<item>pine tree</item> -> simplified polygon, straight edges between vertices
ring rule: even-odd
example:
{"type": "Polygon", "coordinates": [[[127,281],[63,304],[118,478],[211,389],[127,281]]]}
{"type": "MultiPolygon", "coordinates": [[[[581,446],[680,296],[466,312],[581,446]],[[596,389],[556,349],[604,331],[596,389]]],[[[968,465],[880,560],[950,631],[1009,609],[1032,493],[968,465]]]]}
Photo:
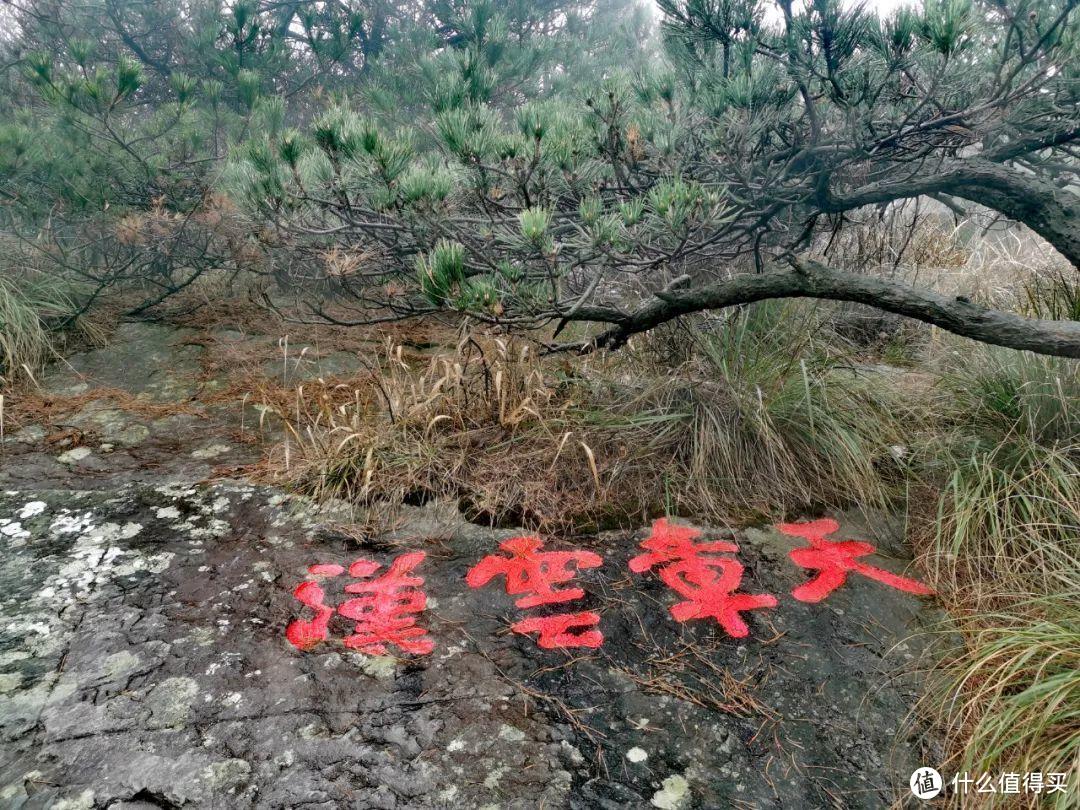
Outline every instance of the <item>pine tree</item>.
{"type": "MultiPolygon", "coordinates": [[[[663,3],[666,61],[636,75],[615,75],[548,97],[522,98],[510,115],[484,48],[495,40],[467,36],[455,70],[436,71],[430,118],[414,115],[415,128],[393,130],[342,105],[317,126],[325,131],[297,153],[293,172],[269,196],[256,160],[241,157],[233,168],[233,189],[252,206],[274,212],[278,240],[316,265],[327,233],[345,248],[382,257],[376,265],[329,287],[339,301],[350,298],[362,304],[354,322],[454,309],[509,326],[528,327],[579,320],[602,324],[589,346],[618,346],[632,335],[684,314],[774,297],[812,297],[860,302],[926,321],[974,339],[1054,354],[1080,356],[1080,324],[1032,320],[938,295],[930,290],[826,266],[805,256],[822,224],[857,208],[923,195],[981,204],[1028,225],[1080,268],[1080,230],[1073,149],[1080,132],[1076,93],[1078,25],[1073,2],[931,0],[919,11],[903,10],[885,20],[833,0],[813,0],[801,11],[780,0],[770,22],[763,1],[675,0],[663,3]]],[[[328,308],[313,300],[312,313],[325,318],[328,308]]]]}

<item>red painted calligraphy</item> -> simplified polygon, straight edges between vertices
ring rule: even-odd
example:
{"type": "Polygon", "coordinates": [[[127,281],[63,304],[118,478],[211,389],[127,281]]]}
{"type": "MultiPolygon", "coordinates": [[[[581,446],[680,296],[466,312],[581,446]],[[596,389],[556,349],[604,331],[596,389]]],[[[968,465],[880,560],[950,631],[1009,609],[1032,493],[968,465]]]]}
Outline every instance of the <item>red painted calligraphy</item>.
{"type": "MultiPolygon", "coordinates": [[[[376,576],[382,566],[374,561],[359,559],[349,567],[349,575],[357,580],[345,586],[345,593],[356,595],[341,604],[336,610],[338,614],[355,622],[355,632],[344,639],[345,646],[368,654],[385,655],[389,643],[408,653],[427,654],[433,650],[434,643],[425,630],[416,624],[417,615],[426,608],[427,600],[422,588],[425,580],[412,572],[426,557],[425,552],[412,552],[397,557],[385,572],[376,576]]],[[[308,649],[327,638],[329,621],[335,612],[334,608],[325,604],[325,591],[316,581],[305,581],[296,588],[293,595],[303,604],[315,610],[316,616],[310,621],[296,620],[286,628],[286,639],[301,649],[308,649]]],[[[345,568],[335,565],[313,565],[308,569],[312,575],[334,577],[343,573],[345,568]]]]}
{"type": "Polygon", "coordinates": [[[857,541],[830,541],[825,538],[839,529],[837,521],[826,518],[803,523],[779,524],[778,529],[784,534],[804,538],[810,542],[810,546],[792,550],[788,555],[798,566],[819,572],[814,578],[794,589],[791,594],[800,601],[811,603],[819,602],[845,583],[848,572],[855,572],[899,590],[918,595],[929,595],[933,591],[922,583],[861,562],[857,558],[874,553],[877,549],[869,543],[857,541]]]}
{"type": "Polygon", "coordinates": [[[286,627],[286,637],[295,646],[301,649],[309,649],[327,638],[329,621],[336,609],[324,604],[325,594],[318,582],[306,581],[296,587],[293,593],[294,597],[304,605],[315,611],[315,616],[311,621],[295,620],[286,627]]]}
{"type": "Polygon", "coordinates": [[[749,594],[737,592],[745,569],[736,559],[717,554],[738,552],[738,545],[723,541],[697,543],[693,541],[702,534],[699,530],[670,524],[666,519],[654,522],[652,533],[640,546],[648,552],[630,559],[629,566],[633,572],[642,573],[659,566],[660,580],[686,600],[670,607],[671,616],[678,622],[710,618],[715,619],[731,637],[740,638],[748,636],[749,628],[741,614],[747,610],[776,607],[777,599],[769,594],[749,594]]]}
{"type": "MultiPolygon", "coordinates": [[[[556,588],[572,581],[578,570],[602,566],[602,558],[597,554],[583,550],[563,551],[542,551],[543,543],[538,537],[524,536],[509,539],[500,544],[500,548],[511,556],[488,555],[467,572],[466,581],[470,588],[479,588],[499,576],[504,576],[506,594],[519,595],[514,603],[520,608],[559,604],[584,598],[585,592],[580,588],[572,587],[556,588]]],[[[544,648],[600,647],[604,636],[598,629],[578,630],[573,628],[596,627],[601,619],[597,613],[583,612],[530,618],[512,624],[511,629],[520,634],[539,633],[538,645],[544,648]]]]}
{"type": "Polygon", "coordinates": [[[597,629],[601,616],[594,612],[582,612],[574,614],[564,614],[542,617],[533,617],[514,623],[510,628],[515,632],[521,634],[539,633],[538,646],[546,649],[580,647],[599,648],[603,641],[602,632],[597,629]],[[570,628],[594,628],[572,632],[570,628]]]}
{"type": "Polygon", "coordinates": [[[557,589],[553,586],[571,581],[576,576],[572,566],[578,569],[596,568],[602,565],[602,558],[594,553],[586,551],[542,552],[543,542],[537,537],[515,537],[501,543],[499,548],[510,553],[511,558],[488,555],[468,572],[466,582],[472,588],[478,588],[499,575],[506,577],[506,592],[511,595],[527,594],[514,601],[518,607],[525,608],[576,600],[584,597],[584,591],[579,588],[557,589]]]}
{"type": "Polygon", "coordinates": [[[428,654],[434,649],[434,643],[423,628],[416,625],[416,615],[426,609],[426,594],[420,589],[425,579],[411,574],[413,570],[426,556],[424,552],[414,552],[398,556],[385,573],[370,580],[381,566],[371,561],[356,561],[350,568],[350,575],[366,580],[346,585],[345,592],[362,595],[342,603],[338,611],[341,615],[356,621],[355,633],[345,639],[345,646],[381,656],[386,654],[385,643],[392,643],[406,652],[417,654],[428,654]]]}

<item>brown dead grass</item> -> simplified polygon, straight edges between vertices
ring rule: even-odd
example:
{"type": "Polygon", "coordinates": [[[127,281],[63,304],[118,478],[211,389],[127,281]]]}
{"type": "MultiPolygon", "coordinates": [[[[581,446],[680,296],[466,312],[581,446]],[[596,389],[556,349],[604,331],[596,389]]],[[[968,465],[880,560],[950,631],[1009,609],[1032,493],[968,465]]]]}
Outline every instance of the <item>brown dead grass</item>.
{"type": "Polygon", "coordinates": [[[266,470],[271,479],[286,480],[320,497],[340,497],[360,504],[416,502],[437,498],[460,499],[469,517],[552,525],[570,515],[578,517],[606,498],[595,452],[567,427],[575,404],[568,388],[555,386],[527,344],[471,338],[463,339],[454,353],[428,358],[388,339],[378,364],[346,381],[318,380],[287,391],[273,385],[256,388],[252,393],[288,431],[288,437],[270,456],[266,470]]]}
{"type": "Polygon", "coordinates": [[[700,642],[686,643],[675,652],[657,651],[643,660],[643,670],[620,669],[622,673],[647,692],[666,695],[711,711],[743,718],[756,717],[767,721],[779,719],[779,715],[755,696],[760,684],[753,683],[751,678],[738,679],[726,667],[718,666],[700,642]]]}
{"type": "Polygon", "coordinates": [[[850,384],[813,345],[813,330],[794,329],[790,310],[777,308],[735,321],[722,340],[700,348],[677,369],[657,370],[652,346],[616,355],[590,358],[538,357],[530,342],[465,334],[452,350],[431,354],[388,341],[367,370],[348,379],[313,381],[291,389],[265,379],[251,381],[250,394],[288,435],[265,460],[266,480],[285,483],[317,497],[340,498],[361,505],[415,503],[438,499],[455,501],[469,520],[563,532],[634,526],[662,512],[737,520],[784,514],[816,503],[881,502],[894,464],[887,447],[895,442],[900,411],[871,384],[850,384]]]}

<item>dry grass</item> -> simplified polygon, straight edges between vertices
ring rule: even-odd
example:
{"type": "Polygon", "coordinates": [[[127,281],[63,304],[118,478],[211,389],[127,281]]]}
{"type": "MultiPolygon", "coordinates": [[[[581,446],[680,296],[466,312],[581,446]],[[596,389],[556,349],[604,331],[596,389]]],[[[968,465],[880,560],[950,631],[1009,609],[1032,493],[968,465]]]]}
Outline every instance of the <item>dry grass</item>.
{"type": "Polygon", "coordinates": [[[752,678],[738,679],[727,669],[716,664],[714,660],[697,642],[686,644],[676,651],[657,651],[645,657],[640,672],[622,667],[621,672],[645,691],[669,696],[714,712],[743,718],[756,717],[768,721],[777,721],[781,716],[754,696],[760,684],[751,683],[752,678]]]}
{"type": "Polygon", "coordinates": [[[313,383],[294,389],[286,400],[281,389],[257,392],[262,402],[290,433],[271,458],[270,469],[308,493],[358,502],[418,502],[436,498],[456,499],[470,518],[549,529],[576,530],[604,525],[634,525],[664,510],[713,518],[777,516],[818,504],[885,504],[900,473],[889,449],[899,438],[900,401],[885,401],[873,381],[859,379],[818,347],[816,316],[808,312],[800,325],[797,306],[762,307],[717,325],[676,369],[661,373],[652,359],[659,347],[645,345],[618,357],[572,362],[564,358],[538,358],[527,343],[465,336],[452,351],[425,358],[410,355],[391,341],[366,373],[347,381],[313,383]]]}
{"type": "MultiPolygon", "coordinates": [[[[897,494],[902,471],[896,451],[920,417],[896,391],[891,381],[860,367],[850,349],[829,329],[829,308],[776,302],[746,308],[705,329],[671,337],[692,347],[689,358],[672,373],[652,368],[657,384],[643,389],[627,410],[637,421],[649,423],[649,437],[642,440],[669,454],[678,473],[668,500],[676,509],[713,518],[773,518],[802,510],[857,504],[870,507],[887,505],[897,494]]],[[[647,368],[648,358],[666,353],[647,343],[638,349],[647,368]]]]}
{"type": "Polygon", "coordinates": [[[963,362],[943,372],[938,392],[939,432],[926,449],[925,465],[933,473],[939,467],[942,483],[939,506],[931,528],[926,564],[939,590],[974,611],[998,606],[983,600],[1011,592],[1023,596],[1080,590],[1080,363],[985,347],[964,353],[963,362]]]}
{"type": "MultiPolygon", "coordinates": [[[[952,619],[942,630],[961,643],[955,656],[943,658],[922,707],[944,737],[949,758],[943,772],[998,773],[1069,772],[1069,788],[1050,797],[971,794],[952,803],[964,807],[1034,806],[1073,807],[1080,792],[1080,637],[1080,410],[1080,363],[974,345],[921,326],[903,326],[898,333],[898,356],[930,372],[936,384],[925,392],[927,421],[907,439],[914,454],[909,470],[911,540],[920,552],[920,563],[952,619]]],[[[975,218],[938,235],[911,225],[901,258],[893,222],[876,234],[854,234],[845,248],[858,267],[875,267],[990,305],[1044,318],[1080,318],[1080,278],[1051,247],[1026,230],[975,218]],[[938,241],[938,256],[924,251],[927,236],[938,241]]]]}
{"type": "Polygon", "coordinates": [[[1064,791],[1042,797],[987,794],[969,798],[965,806],[992,807],[1040,806],[1065,810],[1073,807],[1080,790],[1080,619],[1074,591],[1011,604],[1009,609],[963,619],[957,626],[967,639],[966,651],[945,669],[950,688],[934,702],[946,733],[946,745],[954,754],[949,764],[957,771],[978,774],[1026,773],[1033,772],[1067,774],[1068,786],[1064,791]]]}
{"type": "Polygon", "coordinates": [[[485,514],[496,520],[520,517],[544,523],[577,507],[585,511],[595,501],[600,482],[592,450],[566,430],[575,402],[546,372],[529,347],[504,340],[463,339],[454,351],[425,360],[409,356],[401,345],[388,341],[378,364],[347,383],[305,385],[294,390],[291,402],[270,401],[265,403],[290,432],[272,460],[281,473],[302,489],[324,497],[341,497],[361,504],[374,501],[413,502],[435,498],[468,499],[473,518],[485,514]],[[582,465],[592,485],[580,491],[582,465]]]}
{"type": "Polygon", "coordinates": [[[943,214],[931,215],[920,201],[910,201],[881,209],[868,209],[849,218],[842,229],[821,234],[817,239],[816,248],[825,259],[846,269],[862,271],[872,267],[886,273],[910,273],[953,271],[961,269],[968,263],[971,254],[961,235],[968,223],[959,223],[943,214]]]}
{"type": "MultiPolygon", "coordinates": [[[[926,448],[925,473],[941,482],[936,514],[916,515],[914,538],[929,578],[953,617],[948,631],[958,631],[963,644],[956,657],[942,662],[943,690],[928,695],[923,706],[943,730],[955,770],[977,773],[1071,772],[1071,797],[1076,797],[1080,740],[1080,598],[1080,445],[1080,363],[982,347],[959,358],[947,356],[938,394],[942,422],[933,441],[926,448]]],[[[969,806],[1005,806],[1010,798],[984,794],[969,806]]],[[[1064,794],[1056,794],[1058,808],[1070,806],[1064,794]]]]}
{"type": "Polygon", "coordinates": [[[1071,268],[1063,268],[1051,265],[1033,272],[1030,277],[1023,285],[1023,310],[1034,317],[1062,320],[1080,320],[1080,275],[1071,268]]]}

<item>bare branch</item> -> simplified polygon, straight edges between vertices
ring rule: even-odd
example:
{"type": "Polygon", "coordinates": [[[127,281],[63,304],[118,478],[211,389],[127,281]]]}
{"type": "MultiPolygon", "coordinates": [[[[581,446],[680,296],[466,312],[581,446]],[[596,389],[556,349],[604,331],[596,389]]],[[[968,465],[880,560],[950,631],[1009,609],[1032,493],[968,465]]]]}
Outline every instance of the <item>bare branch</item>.
{"type": "Polygon", "coordinates": [[[792,261],[793,271],[776,271],[758,275],[741,275],[697,289],[662,293],[654,300],[627,316],[615,327],[598,335],[588,348],[618,348],[632,336],[684,315],[770,299],[789,298],[810,298],[861,303],[937,326],[947,331],[985,343],[1057,356],[1080,358],[1080,322],[1027,319],[1013,313],[985,308],[961,298],[954,298],[898,282],[842,272],[811,260],[797,259],[792,261]]]}

